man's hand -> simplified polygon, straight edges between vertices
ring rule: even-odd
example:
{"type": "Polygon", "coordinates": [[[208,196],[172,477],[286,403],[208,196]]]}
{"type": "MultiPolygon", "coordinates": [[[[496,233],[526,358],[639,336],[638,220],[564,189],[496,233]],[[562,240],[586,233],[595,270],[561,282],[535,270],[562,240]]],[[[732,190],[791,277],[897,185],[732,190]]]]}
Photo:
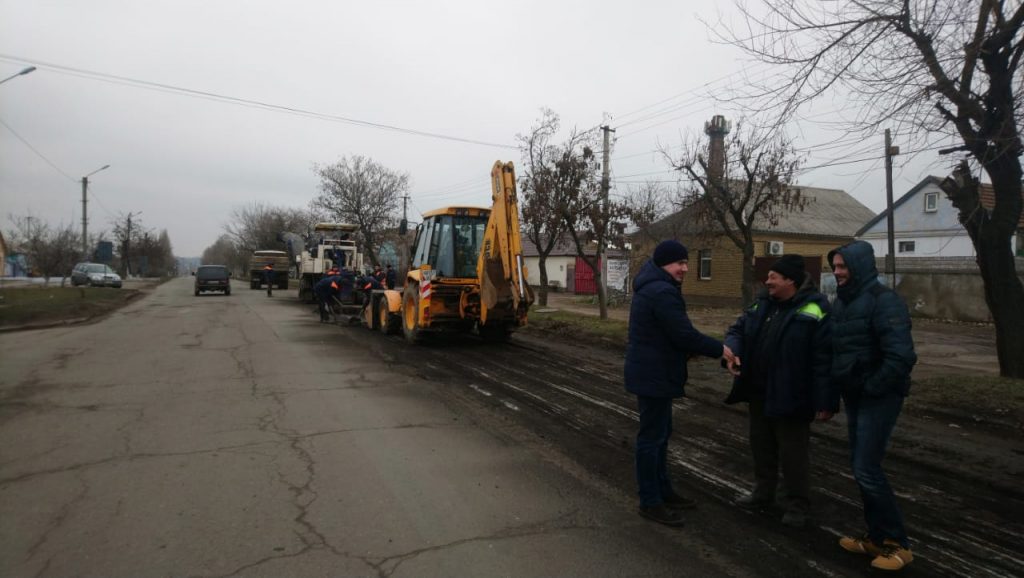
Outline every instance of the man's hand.
{"type": "Polygon", "coordinates": [[[740,373],[740,369],[741,361],[728,346],[723,346],[723,359],[729,372],[734,376],[738,376],[740,373]]]}
{"type": "Polygon", "coordinates": [[[821,422],[825,422],[831,419],[834,415],[834,413],[829,411],[818,411],[815,415],[815,421],[821,422]]]}

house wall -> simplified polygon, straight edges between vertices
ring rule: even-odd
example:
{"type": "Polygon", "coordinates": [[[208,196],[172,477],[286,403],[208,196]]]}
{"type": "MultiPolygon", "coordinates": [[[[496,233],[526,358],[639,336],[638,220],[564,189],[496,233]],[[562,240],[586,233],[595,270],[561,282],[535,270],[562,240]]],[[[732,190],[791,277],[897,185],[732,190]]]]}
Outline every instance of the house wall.
{"type": "MultiPolygon", "coordinates": [[[[894,237],[897,257],[969,257],[976,255],[966,231],[958,221],[958,212],[950,200],[937,184],[929,181],[924,183],[913,195],[896,206],[893,213],[894,225],[894,237]],[[925,212],[925,202],[926,194],[936,193],[936,210],[932,212],[925,212]],[[901,252],[899,248],[900,241],[915,241],[914,253],[901,252]]],[[[888,254],[887,219],[883,218],[861,234],[860,238],[868,242],[873,246],[876,256],[883,257],[888,254]]]]}
{"type": "MultiPolygon", "coordinates": [[[[903,297],[913,316],[962,321],[992,323],[992,318],[984,298],[984,285],[977,265],[973,258],[965,257],[955,258],[896,258],[896,290],[903,297]]],[[[1016,258],[1016,267],[1024,283],[1024,258],[1016,258]]],[[[884,258],[876,258],[876,266],[881,272],[884,266],[884,258]]]]}
{"type": "MultiPolygon", "coordinates": [[[[742,251],[731,241],[723,237],[712,240],[702,240],[680,236],[679,240],[689,249],[689,271],[684,281],[683,292],[689,298],[693,297],[705,302],[727,305],[742,305],[742,251]],[[711,249],[711,279],[700,279],[700,253],[702,249],[711,249]]],[[[769,241],[783,241],[785,253],[797,253],[805,257],[820,256],[823,267],[827,267],[827,252],[852,240],[848,238],[812,238],[767,234],[755,236],[755,258],[768,256],[765,245],[769,241]]],[[[641,264],[648,259],[653,250],[652,246],[639,248],[634,254],[631,271],[638,271],[641,264]]]]}
{"type": "MultiPolygon", "coordinates": [[[[545,261],[549,285],[557,281],[559,290],[565,290],[567,286],[567,278],[568,272],[575,262],[575,256],[549,256],[545,261]]],[[[535,287],[540,285],[539,257],[533,256],[523,258],[527,269],[527,279],[529,284],[535,287]]]]}

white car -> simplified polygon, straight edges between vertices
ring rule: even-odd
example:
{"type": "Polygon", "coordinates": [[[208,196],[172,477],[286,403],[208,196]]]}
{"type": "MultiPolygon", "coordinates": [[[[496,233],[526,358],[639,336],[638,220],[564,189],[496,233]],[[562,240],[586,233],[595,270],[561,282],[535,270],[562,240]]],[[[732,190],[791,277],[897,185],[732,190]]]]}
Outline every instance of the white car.
{"type": "Polygon", "coordinates": [[[77,264],[72,271],[71,280],[72,286],[85,285],[100,287],[106,286],[116,288],[122,288],[122,278],[112,270],[108,265],[100,263],[90,263],[86,262],[77,264]]]}

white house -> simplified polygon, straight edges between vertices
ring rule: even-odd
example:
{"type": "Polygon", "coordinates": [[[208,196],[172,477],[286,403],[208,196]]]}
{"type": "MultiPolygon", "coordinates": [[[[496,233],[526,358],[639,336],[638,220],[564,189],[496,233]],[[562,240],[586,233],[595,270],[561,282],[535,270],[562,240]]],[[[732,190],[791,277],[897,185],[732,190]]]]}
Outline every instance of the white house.
{"type": "MultiPolygon", "coordinates": [[[[976,253],[970,238],[958,219],[958,211],[939,186],[943,179],[933,176],[928,176],[893,203],[895,249],[897,257],[975,257],[976,253]]],[[[856,237],[870,243],[877,257],[888,255],[887,219],[888,209],[868,222],[856,233],[856,237]]],[[[988,200],[992,201],[991,186],[982,185],[982,205],[988,200]]],[[[1015,237],[1012,247],[1019,246],[1015,237]]]]}
{"type": "MultiPolygon", "coordinates": [[[[569,235],[564,235],[556,244],[545,261],[549,286],[561,291],[570,290],[578,290],[575,286],[577,261],[576,248],[574,243],[569,235]]],[[[527,280],[530,285],[536,287],[540,285],[539,258],[537,247],[523,234],[522,239],[522,244],[524,263],[527,269],[527,280]]],[[[603,267],[605,274],[609,274],[609,265],[621,265],[626,259],[626,252],[610,248],[607,252],[607,259],[610,263],[605,263],[603,267]]],[[[587,255],[593,255],[597,248],[592,244],[587,247],[587,255]]],[[[620,267],[613,267],[612,273],[621,273],[620,267]]],[[[628,278],[628,263],[625,274],[628,278]]]]}

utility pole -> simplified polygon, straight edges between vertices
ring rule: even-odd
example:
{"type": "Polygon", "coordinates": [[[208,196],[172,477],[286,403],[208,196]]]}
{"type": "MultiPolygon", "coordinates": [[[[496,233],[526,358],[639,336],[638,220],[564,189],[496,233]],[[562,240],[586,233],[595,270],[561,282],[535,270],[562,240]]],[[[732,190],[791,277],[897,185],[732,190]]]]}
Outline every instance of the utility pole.
{"type": "Polygon", "coordinates": [[[890,129],[885,129],[885,161],[887,205],[887,229],[888,251],[885,262],[886,275],[889,279],[890,288],[896,289],[895,249],[894,213],[893,202],[892,167],[892,157],[899,154],[899,147],[892,145],[890,129]]]}
{"type": "Polygon", "coordinates": [[[81,181],[82,189],[82,243],[83,259],[88,261],[92,260],[88,253],[87,218],[87,197],[88,177],[82,177],[81,181]]]}
{"type": "Polygon", "coordinates": [[[600,238],[598,249],[598,262],[600,273],[601,292],[603,296],[600,305],[602,312],[601,319],[606,318],[605,310],[607,297],[607,267],[605,251],[605,245],[609,227],[609,201],[610,179],[610,133],[616,132],[607,125],[601,127],[603,134],[603,151],[601,187],[602,203],[601,212],[604,231],[600,238]]]}
{"type": "Polygon", "coordinates": [[[88,177],[110,167],[111,165],[107,164],[81,178],[82,190],[82,246],[83,256],[85,260],[91,260],[89,253],[87,230],[87,199],[88,177]]]}
{"type": "MultiPolygon", "coordinates": [[[[123,266],[125,278],[129,276],[131,272],[130,265],[130,249],[131,239],[132,219],[133,213],[129,213],[127,217],[126,235],[124,243],[122,258],[123,256],[123,266]]],[[[135,215],[142,214],[140,212],[135,215]]]]}

